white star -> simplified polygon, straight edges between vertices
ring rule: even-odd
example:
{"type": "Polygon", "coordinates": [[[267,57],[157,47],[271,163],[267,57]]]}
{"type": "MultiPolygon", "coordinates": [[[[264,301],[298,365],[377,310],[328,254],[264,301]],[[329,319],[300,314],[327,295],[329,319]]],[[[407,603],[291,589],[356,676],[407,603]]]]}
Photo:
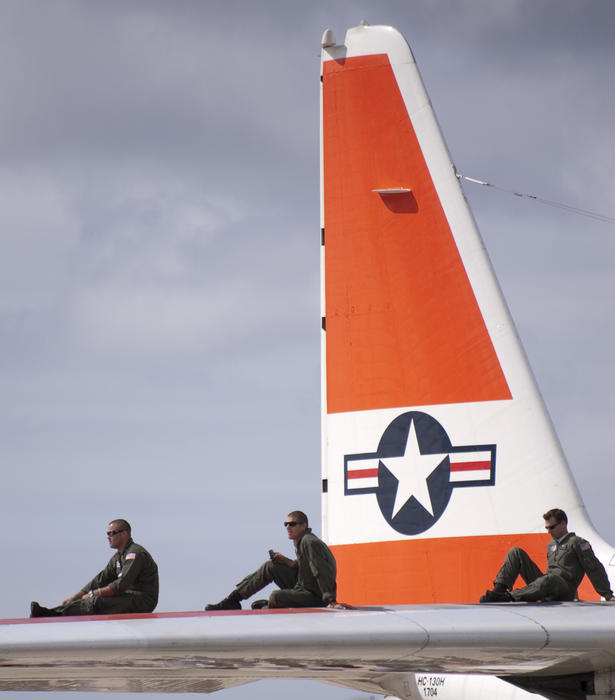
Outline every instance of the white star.
{"type": "Polygon", "coordinates": [[[433,507],[427,483],[427,479],[444,458],[444,454],[421,454],[416,435],[414,420],[412,420],[407,439],[404,455],[399,457],[381,458],[382,463],[391,471],[398,481],[395,501],[391,517],[393,518],[412,496],[433,516],[433,507]]]}

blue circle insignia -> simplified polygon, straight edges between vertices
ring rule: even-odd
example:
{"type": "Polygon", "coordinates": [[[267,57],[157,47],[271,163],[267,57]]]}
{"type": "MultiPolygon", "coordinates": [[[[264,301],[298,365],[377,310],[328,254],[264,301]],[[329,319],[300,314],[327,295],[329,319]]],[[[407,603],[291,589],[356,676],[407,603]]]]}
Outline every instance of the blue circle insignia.
{"type": "Polygon", "coordinates": [[[427,530],[441,517],[451,497],[452,487],[450,480],[450,462],[449,455],[452,445],[447,433],[437,420],[425,413],[417,411],[410,411],[395,418],[384,431],[378,446],[378,486],[376,490],[377,501],[382,514],[391,527],[405,535],[415,535],[427,530]],[[434,469],[425,477],[426,485],[431,503],[431,511],[412,494],[402,505],[396,504],[399,481],[392,471],[386,466],[387,458],[398,458],[404,456],[409,445],[412,425],[416,436],[415,450],[418,446],[419,458],[428,455],[435,456],[434,469]],[[438,464],[437,455],[442,457],[438,464]]]}

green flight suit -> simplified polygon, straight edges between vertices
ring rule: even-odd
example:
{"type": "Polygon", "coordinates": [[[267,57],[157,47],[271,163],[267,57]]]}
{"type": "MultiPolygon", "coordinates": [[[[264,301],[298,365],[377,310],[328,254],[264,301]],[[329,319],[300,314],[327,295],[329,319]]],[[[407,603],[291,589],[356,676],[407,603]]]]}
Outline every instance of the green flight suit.
{"type": "Polygon", "coordinates": [[[156,563],[145,548],[129,539],[124,553],[116,552],[109,561],[106,567],[81,589],[84,592],[108,586],[113,590],[114,595],[105,597],[101,596],[87,597],[53,609],[54,611],[63,615],[86,615],[152,612],[157,605],[159,589],[158,569],[156,563]]]}
{"type": "Polygon", "coordinates": [[[518,575],[528,584],[522,588],[509,591],[514,600],[531,602],[540,600],[547,601],[569,601],[577,598],[577,589],[586,573],[597,592],[607,600],[614,596],[604,567],[595,555],[589,543],[571,531],[565,535],[560,542],[553,540],[547,545],[547,569],[545,575],[523,549],[513,547],[507,554],[503,565],[495,579],[495,583],[501,583],[511,589],[518,575]]]}
{"type": "Polygon", "coordinates": [[[288,607],[323,607],[336,600],[336,563],[332,553],[324,542],[313,533],[308,527],[296,547],[296,559],[293,565],[267,561],[257,570],[243,579],[236,588],[241,599],[247,599],[273,581],[281,589],[272,592],[269,599],[271,607],[283,608],[288,607]]]}

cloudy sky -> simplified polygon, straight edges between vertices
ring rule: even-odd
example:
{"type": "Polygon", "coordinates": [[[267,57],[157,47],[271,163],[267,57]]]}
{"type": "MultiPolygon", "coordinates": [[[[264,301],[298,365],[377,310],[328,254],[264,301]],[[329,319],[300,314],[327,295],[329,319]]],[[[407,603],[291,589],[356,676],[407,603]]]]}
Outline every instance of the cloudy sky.
{"type": "MultiPolygon", "coordinates": [[[[305,509],[319,532],[320,507],[319,122],[320,37],[329,26],[341,43],[347,28],[365,21],[396,26],[410,42],[458,171],[506,188],[615,217],[615,98],[613,88],[615,5],[611,0],[467,0],[245,1],[233,0],[0,0],[0,451],[5,582],[0,603],[0,617],[24,617],[32,598],[50,606],[79,589],[110,557],[103,531],[111,517],[128,517],[136,540],[148,547],[160,565],[162,586],[159,610],[194,610],[220,598],[272,548],[291,551],[280,523],[291,508],[305,509]]],[[[463,184],[571,466],[597,529],[615,543],[610,494],[615,415],[615,226],[489,188],[463,184]]],[[[350,697],[349,691],[271,682],[220,693],[220,700],[320,695],[350,697]]]]}

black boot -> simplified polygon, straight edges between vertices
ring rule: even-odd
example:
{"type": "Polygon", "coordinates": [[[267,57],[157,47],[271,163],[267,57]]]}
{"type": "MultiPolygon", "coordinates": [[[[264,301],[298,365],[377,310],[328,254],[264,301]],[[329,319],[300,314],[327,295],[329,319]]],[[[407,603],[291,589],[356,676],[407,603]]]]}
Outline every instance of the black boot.
{"type": "Polygon", "coordinates": [[[487,590],[485,595],[481,596],[479,600],[480,603],[485,603],[494,602],[501,603],[514,601],[511,595],[504,587],[504,590],[498,590],[495,588],[492,590],[487,590]]]}
{"type": "Polygon", "coordinates": [[[39,603],[33,600],[30,605],[30,618],[45,617],[52,617],[61,616],[61,613],[56,611],[39,605],[39,603]]]}
{"type": "Polygon", "coordinates": [[[255,600],[251,605],[251,608],[255,610],[257,609],[261,609],[268,608],[268,600],[266,599],[255,600]]]}
{"type": "Polygon", "coordinates": [[[227,597],[222,600],[218,603],[214,604],[207,604],[205,607],[205,611],[228,610],[242,610],[241,606],[239,593],[235,590],[227,597]]]}

